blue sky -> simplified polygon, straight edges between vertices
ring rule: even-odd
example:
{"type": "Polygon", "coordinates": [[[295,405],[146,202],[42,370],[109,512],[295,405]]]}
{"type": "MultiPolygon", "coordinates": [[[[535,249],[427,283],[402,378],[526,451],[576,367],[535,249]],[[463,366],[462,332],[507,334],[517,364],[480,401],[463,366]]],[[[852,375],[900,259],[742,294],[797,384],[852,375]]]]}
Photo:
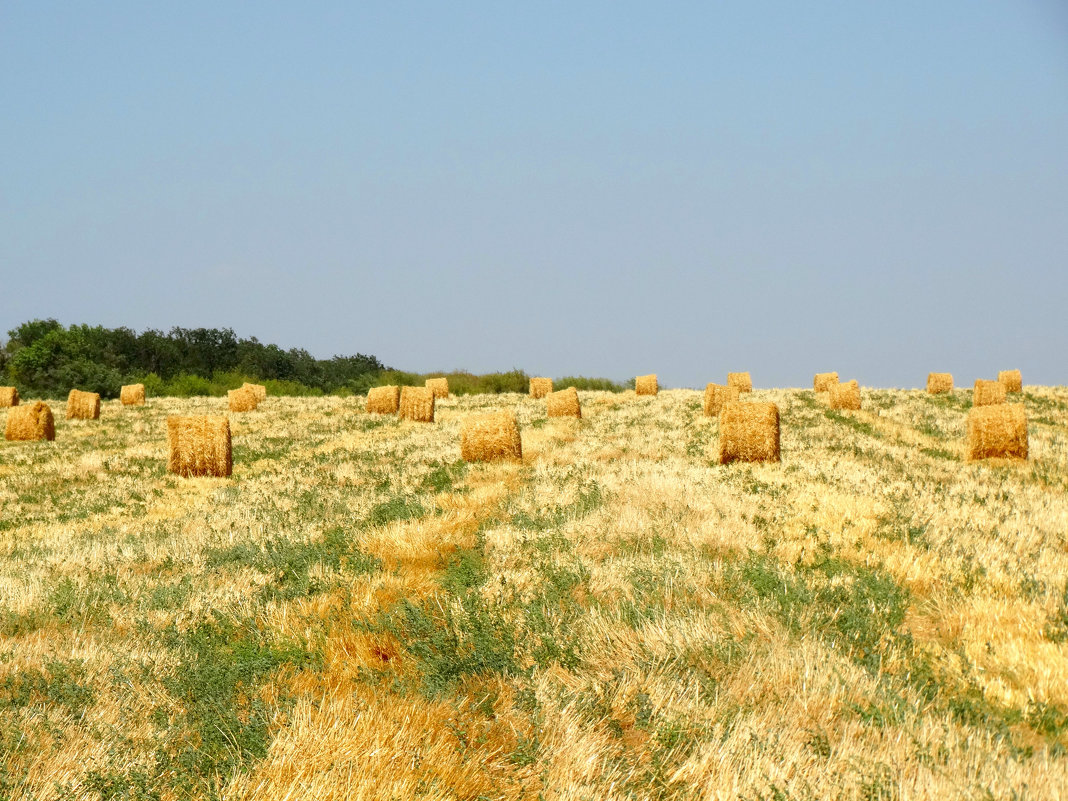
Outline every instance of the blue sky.
{"type": "Polygon", "coordinates": [[[322,356],[360,351],[407,370],[525,368],[533,374],[627,377],[654,371],[671,386],[697,386],[747,368],[758,386],[809,386],[813,372],[831,370],[875,386],[920,386],[929,370],[951,370],[961,384],[1019,366],[1027,382],[1068,384],[1068,9],[1062,2],[961,2],[536,3],[279,4],[5,3],[0,14],[0,329],[34,317],[132,327],[219,326],[322,356]]]}

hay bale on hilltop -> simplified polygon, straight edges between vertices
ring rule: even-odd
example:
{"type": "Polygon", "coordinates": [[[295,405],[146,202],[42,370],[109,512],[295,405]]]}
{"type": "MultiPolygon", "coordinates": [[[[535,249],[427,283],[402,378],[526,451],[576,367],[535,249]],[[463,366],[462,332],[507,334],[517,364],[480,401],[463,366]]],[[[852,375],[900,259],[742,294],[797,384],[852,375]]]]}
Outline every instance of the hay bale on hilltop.
{"type": "Polygon", "coordinates": [[[100,413],[100,393],[84,392],[73,388],[68,395],[66,414],[66,419],[79,419],[92,420],[99,419],[100,413]]]}
{"type": "Polygon", "coordinates": [[[464,422],[461,432],[461,456],[466,462],[489,461],[504,459],[522,459],[522,443],[517,418],[514,412],[502,411],[469,416],[464,422]]]}
{"type": "Polygon", "coordinates": [[[966,457],[968,461],[996,458],[1028,459],[1028,439],[1026,414],[1022,405],[1001,403],[996,405],[970,409],[967,419],[966,457]]]}
{"type": "Polygon", "coordinates": [[[741,392],[752,392],[752,380],[749,372],[733,372],[728,374],[727,385],[736,387],[741,392]]]}
{"type": "Polygon", "coordinates": [[[238,389],[228,391],[228,398],[229,410],[232,412],[245,412],[255,410],[258,405],[258,400],[255,392],[246,386],[238,389]]]}
{"type": "Polygon", "coordinates": [[[927,392],[930,394],[940,394],[952,392],[954,387],[953,377],[951,373],[935,373],[933,372],[928,374],[927,383],[927,392]]]}
{"type": "Polygon", "coordinates": [[[992,381],[981,379],[977,379],[974,386],[973,395],[973,406],[985,406],[1001,404],[1005,403],[1006,397],[1006,390],[1005,385],[998,381],[992,381]]]}
{"type": "Polygon", "coordinates": [[[396,414],[400,405],[401,390],[399,386],[393,385],[370,388],[367,396],[366,409],[367,413],[386,414],[396,414]]]}
{"type": "Polygon", "coordinates": [[[529,384],[529,393],[532,398],[537,399],[543,398],[553,392],[553,382],[551,378],[545,377],[531,377],[529,384]]]}
{"type": "Polygon", "coordinates": [[[572,386],[547,395],[547,417],[568,417],[581,418],[581,409],[577,389],[572,386]]]}
{"type": "Polygon", "coordinates": [[[725,465],[736,461],[757,462],[780,462],[780,426],[778,405],[770,402],[728,402],[723,407],[720,416],[719,462],[725,465]]]}
{"type": "Polygon", "coordinates": [[[242,386],[242,388],[250,389],[256,397],[257,404],[266,400],[267,396],[267,388],[263,385],[245,382],[242,386]]]}
{"type": "Polygon", "coordinates": [[[19,394],[16,387],[0,387],[0,408],[18,406],[20,402],[19,394]]]}
{"type": "Polygon", "coordinates": [[[658,393],[658,381],[656,373],[643,376],[638,376],[635,380],[635,391],[637,395],[643,395],[656,396],[658,393]]]}
{"type": "Polygon", "coordinates": [[[51,408],[45,403],[38,401],[33,403],[12,407],[8,413],[5,431],[5,439],[9,441],[55,441],[54,417],[51,408]]]}
{"type": "Polygon", "coordinates": [[[839,376],[837,372],[815,373],[814,380],[814,392],[828,392],[839,383],[839,376]]]}
{"type": "Polygon", "coordinates": [[[426,388],[432,391],[434,399],[444,398],[448,398],[450,394],[448,379],[445,377],[427,379],[425,383],[426,388]]]}
{"type": "Polygon", "coordinates": [[[703,404],[704,414],[708,416],[718,416],[727,402],[738,402],[740,395],[738,388],[734,386],[725,386],[710,382],[706,387],[703,404]]]}
{"type": "Polygon", "coordinates": [[[133,405],[138,406],[145,404],[145,388],[143,384],[136,384],[132,385],[125,385],[121,387],[120,394],[120,401],[122,405],[127,406],[133,405]]]}
{"type": "Polygon", "coordinates": [[[1004,385],[1007,393],[1018,393],[1022,392],[1022,375],[1019,369],[1014,370],[1000,371],[998,374],[998,382],[1004,385]]]}
{"type": "Polygon", "coordinates": [[[435,418],[435,396],[432,389],[428,388],[412,387],[406,386],[401,388],[399,403],[399,414],[401,418],[419,422],[433,423],[435,418]]]}
{"type": "Polygon", "coordinates": [[[228,418],[220,415],[167,416],[168,444],[168,472],[187,477],[207,476],[212,477],[229,477],[232,473],[232,451],[231,432],[228,418]]]}
{"type": "Polygon", "coordinates": [[[840,410],[859,410],[861,407],[861,395],[859,385],[855,379],[848,382],[839,382],[832,386],[830,390],[830,408],[840,410]]]}

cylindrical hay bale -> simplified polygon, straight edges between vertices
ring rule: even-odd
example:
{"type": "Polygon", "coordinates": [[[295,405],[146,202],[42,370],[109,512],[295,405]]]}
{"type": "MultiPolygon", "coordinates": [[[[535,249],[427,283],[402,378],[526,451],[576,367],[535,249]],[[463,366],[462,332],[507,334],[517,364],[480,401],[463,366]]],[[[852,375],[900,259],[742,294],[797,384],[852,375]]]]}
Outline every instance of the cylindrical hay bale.
{"type": "Polygon", "coordinates": [[[401,388],[399,404],[399,414],[401,418],[419,422],[434,423],[435,415],[435,397],[431,388],[412,387],[406,386],[401,388]]]}
{"type": "Polygon", "coordinates": [[[735,372],[728,374],[727,386],[736,386],[739,392],[752,392],[752,380],[749,372],[735,372]]]}
{"type": "Polygon", "coordinates": [[[366,409],[367,413],[388,414],[396,414],[399,408],[400,402],[401,390],[399,386],[392,385],[372,388],[368,391],[366,409]]]}
{"type": "Polygon", "coordinates": [[[122,405],[145,405],[145,388],[143,384],[135,384],[133,385],[125,385],[121,387],[120,394],[120,400],[122,405]]]}
{"type": "Polygon", "coordinates": [[[243,387],[238,389],[228,391],[228,396],[229,410],[232,412],[243,412],[255,410],[259,404],[255,393],[251,388],[243,387]]]}
{"type": "Polygon", "coordinates": [[[939,394],[952,392],[954,387],[953,378],[952,373],[932,373],[928,373],[927,384],[927,392],[930,394],[939,394]]]}
{"type": "Polygon", "coordinates": [[[837,372],[815,373],[814,380],[814,391],[819,392],[828,392],[839,383],[839,376],[837,372]]]}
{"type": "Polygon", "coordinates": [[[66,415],[66,419],[99,419],[100,413],[100,394],[72,389],[68,396],[66,415]]]}
{"type": "Polygon", "coordinates": [[[981,379],[977,379],[974,386],[973,395],[973,406],[985,406],[1001,404],[1005,403],[1006,397],[1006,390],[1005,385],[998,381],[992,381],[981,379]]]}
{"type": "Polygon", "coordinates": [[[539,399],[545,397],[553,392],[553,382],[551,378],[545,377],[531,377],[529,384],[529,393],[532,398],[539,399]]]}
{"type": "Polygon", "coordinates": [[[19,405],[20,400],[18,391],[16,387],[0,387],[0,407],[13,407],[19,405]]]}
{"type": "Polygon", "coordinates": [[[998,382],[1004,384],[1007,393],[1020,393],[1022,390],[1022,379],[1021,370],[1016,370],[1000,371],[998,374],[998,382]]]}
{"type": "Polygon", "coordinates": [[[168,472],[187,477],[205,476],[214,477],[229,477],[232,473],[232,446],[229,419],[224,416],[199,415],[195,416],[168,416],[167,421],[169,452],[168,472]]]}
{"type": "Polygon", "coordinates": [[[704,396],[704,414],[708,416],[718,416],[725,404],[729,402],[735,402],[739,400],[739,391],[737,387],[720,385],[715,383],[707,384],[704,396]]]}
{"type": "Polygon", "coordinates": [[[577,389],[572,386],[556,392],[552,392],[546,396],[547,402],[547,417],[568,417],[581,418],[581,409],[577,389]]]}
{"type": "Polygon", "coordinates": [[[830,408],[840,410],[857,410],[861,409],[861,395],[859,385],[855,379],[848,382],[839,382],[832,386],[830,390],[830,408]]]}
{"type": "Polygon", "coordinates": [[[738,461],[755,462],[780,462],[780,430],[778,405],[768,402],[729,402],[724,405],[720,415],[719,461],[722,465],[738,461]]]}
{"type": "Polygon", "coordinates": [[[434,399],[444,398],[448,398],[450,393],[448,381],[449,380],[445,377],[427,379],[425,383],[426,388],[432,391],[434,399]]]}
{"type": "Polygon", "coordinates": [[[258,403],[265,401],[267,397],[267,391],[265,385],[254,384],[246,382],[242,386],[242,388],[250,389],[254,394],[258,403]]]}
{"type": "Polygon", "coordinates": [[[968,412],[966,449],[968,461],[990,458],[1003,458],[1028,459],[1028,439],[1026,414],[1022,405],[1001,403],[996,405],[972,409],[968,412]]]}
{"type": "Polygon", "coordinates": [[[461,431],[461,455],[466,462],[493,461],[503,459],[522,459],[522,451],[521,438],[517,418],[513,412],[502,411],[485,414],[474,415],[466,419],[461,431]]]}
{"type": "Polygon", "coordinates": [[[8,414],[5,432],[5,439],[9,441],[54,441],[55,437],[54,417],[51,408],[45,403],[38,401],[33,403],[12,407],[8,414]]]}
{"type": "Polygon", "coordinates": [[[637,395],[650,395],[654,396],[658,394],[658,382],[656,373],[643,376],[638,376],[635,380],[635,390],[637,395]]]}

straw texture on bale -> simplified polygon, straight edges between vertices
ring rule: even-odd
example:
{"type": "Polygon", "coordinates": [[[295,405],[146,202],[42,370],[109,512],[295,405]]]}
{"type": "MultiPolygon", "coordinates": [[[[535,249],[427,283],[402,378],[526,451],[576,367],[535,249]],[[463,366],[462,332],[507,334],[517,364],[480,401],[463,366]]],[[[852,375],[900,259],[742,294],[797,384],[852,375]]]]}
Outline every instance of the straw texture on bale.
{"type": "Polygon", "coordinates": [[[529,384],[529,393],[532,398],[539,399],[548,395],[553,391],[553,382],[551,378],[545,377],[531,377],[529,384]]]}
{"type": "Polygon", "coordinates": [[[20,400],[18,392],[16,387],[0,387],[0,407],[11,407],[19,405],[20,400]]]}
{"type": "Polygon", "coordinates": [[[466,419],[461,431],[461,457],[468,462],[491,461],[505,459],[522,459],[522,449],[520,432],[516,415],[512,412],[501,411],[484,414],[474,415],[466,419]]]}
{"type": "Polygon", "coordinates": [[[733,373],[728,373],[728,377],[727,386],[736,386],[739,392],[752,392],[752,380],[749,372],[735,372],[733,373]]]}
{"type": "Polygon", "coordinates": [[[254,384],[246,382],[242,385],[242,389],[246,388],[251,390],[254,394],[258,403],[266,400],[267,396],[267,390],[264,385],[254,384]]]}
{"type": "Polygon", "coordinates": [[[215,477],[229,477],[232,473],[232,446],[229,419],[224,416],[197,415],[193,416],[167,416],[169,454],[168,459],[168,471],[181,476],[190,477],[204,476],[215,477]]]}
{"type": "Polygon", "coordinates": [[[401,388],[399,404],[399,414],[401,418],[419,422],[434,422],[435,416],[435,397],[431,388],[425,388],[405,386],[401,388]]]}
{"type": "Polygon", "coordinates": [[[133,385],[125,385],[121,387],[120,394],[120,400],[123,405],[145,405],[145,388],[143,384],[135,384],[133,385]]]}
{"type": "Polygon", "coordinates": [[[968,461],[996,458],[1028,459],[1028,439],[1026,414],[1022,405],[1010,404],[999,404],[991,406],[971,409],[968,413],[967,423],[966,455],[968,461]]]}
{"type": "Polygon", "coordinates": [[[401,392],[400,386],[390,385],[370,389],[367,396],[366,409],[367,413],[388,414],[396,414],[399,408],[401,392]]]}
{"type": "Polygon", "coordinates": [[[779,410],[776,404],[768,402],[745,403],[741,402],[728,402],[723,407],[720,416],[719,462],[725,465],[736,461],[755,462],[780,462],[780,435],[779,410]]]}
{"type": "Polygon", "coordinates": [[[814,391],[819,392],[828,392],[839,383],[839,376],[837,372],[815,373],[814,380],[814,391]]]}
{"type": "Polygon", "coordinates": [[[1004,385],[1008,393],[1018,393],[1022,391],[1022,379],[1021,370],[1016,370],[1000,371],[998,375],[998,381],[1004,385]]]}
{"type": "Polygon", "coordinates": [[[859,410],[861,407],[861,397],[859,385],[855,379],[848,382],[840,382],[832,386],[830,390],[830,408],[840,410],[859,410]]]}
{"type": "Polygon", "coordinates": [[[704,395],[704,414],[708,416],[718,416],[725,404],[729,402],[737,402],[740,394],[737,387],[720,385],[715,383],[708,383],[704,395]]]}
{"type": "Polygon", "coordinates": [[[100,397],[99,393],[84,392],[73,388],[68,395],[66,419],[98,419],[100,414],[100,397]]]}
{"type": "Polygon", "coordinates": [[[939,394],[952,392],[954,387],[953,378],[952,373],[932,373],[928,373],[927,384],[927,392],[931,394],[939,394]]]}
{"type": "Polygon", "coordinates": [[[243,412],[255,410],[258,405],[258,401],[255,392],[246,386],[238,389],[228,391],[228,396],[229,410],[232,412],[243,412]]]}
{"type": "Polygon", "coordinates": [[[35,441],[39,440],[54,441],[55,437],[54,417],[51,408],[45,403],[38,401],[33,403],[12,407],[8,414],[5,432],[5,439],[11,441],[35,441]]]}
{"type": "Polygon", "coordinates": [[[658,382],[656,373],[648,375],[635,377],[635,391],[637,395],[652,395],[654,396],[658,394],[658,382]]]}
{"type": "Polygon", "coordinates": [[[425,383],[426,388],[431,390],[435,399],[444,398],[448,398],[450,393],[448,381],[449,380],[445,377],[427,379],[425,383]]]}
{"type": "Polygon", "coordinates": [[[581,409],[577,389],[572,386],[559,391],[553,392],[547,395],[547,417],[568,417],[581,418],[581,409]]]}
{"type": "Polygon", "coordinates": [[[1006,399],[1006,390],[1005,385],[998,381],[992,381],[981,379],[977,379],[973,391],[973,406],[985,406],[1003,404],[1006,399]]]}

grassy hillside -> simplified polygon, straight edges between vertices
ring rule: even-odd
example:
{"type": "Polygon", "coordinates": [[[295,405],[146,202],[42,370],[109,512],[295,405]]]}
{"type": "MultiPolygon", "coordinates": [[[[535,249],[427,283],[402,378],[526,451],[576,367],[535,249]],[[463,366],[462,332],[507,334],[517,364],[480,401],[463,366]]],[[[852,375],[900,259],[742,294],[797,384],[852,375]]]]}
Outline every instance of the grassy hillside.
{"type": "Polygon", "coordinates": [[[570,798],[579,799],[1057,797],[1068,776],[1068,389],[1027,387],[1022,398],[1030,419],[1031,459],[1025,463],[962,463],[964,423],[971,392],[866,391],[863,412],[832,412],[809,391],[756,391],[781,406],[783,463],[775,465],[715,465],[718,421],[702,415],[700,393],[677,389],[657,397],[582,391],[584,420],[545,420],[544,403],[516,393],[439,401],[435,425],[365,415],[360,398],[271,398],[255,412],[232,415],[235,469],[232,479],[183,479],[165,474],[166,414],[224,412],[222,399],[154,399],[141,409],[105,402],[101,421],[66,421],[59,402],[55,444],[0,443],[0,798],[570,798]],[[523,432],[524,462],[468,466],[459,460],[459,425],[470,411],[516,408],[523,432]]]}

